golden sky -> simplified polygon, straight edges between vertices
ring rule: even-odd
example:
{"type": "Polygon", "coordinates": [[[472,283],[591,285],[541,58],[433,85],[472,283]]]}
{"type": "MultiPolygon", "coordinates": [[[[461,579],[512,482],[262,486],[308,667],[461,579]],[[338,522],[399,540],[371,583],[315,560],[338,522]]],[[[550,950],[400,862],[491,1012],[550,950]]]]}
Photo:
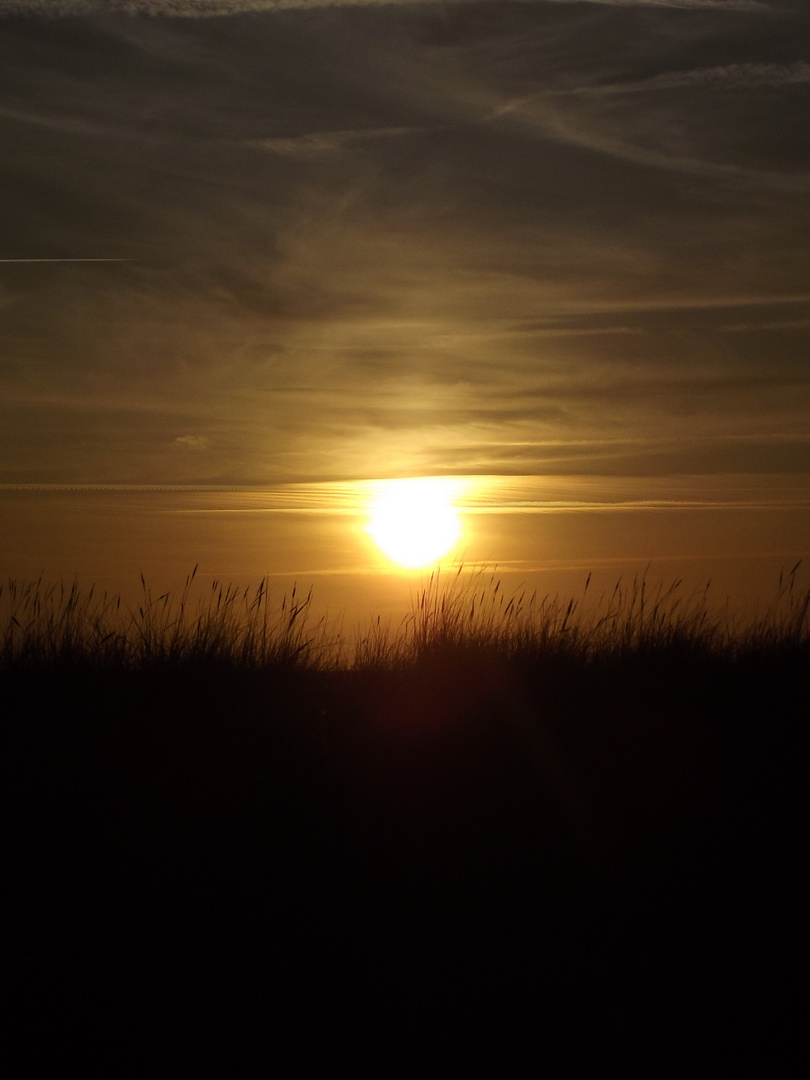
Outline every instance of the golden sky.
{"type": "MultiPolygon", "coordinates": [[[[637,0],[342,4],[248,0],[0,0],[0,485],[253,486],[273,491],[421,475],[497,476],[493,507],[504,529],[489,538],[480,512],[468,511],[466,542],[482,557],[535,569],[538,559],[663,558],[671,547],[699,556],[800,558],[808,549],[810,277],[810,9],[800,0],[637,0]],[[512,484],[532,511],[511,508],[512,484]],[[605,533],[611,512],[624,522],[605,533]]],[[[43,546],[34,519],[5,495],[3,570],[19,574],[43,546]]],[[[268,562],[303,550],[295,537],[269,544],[268,562]]],[[[87,536],[64,560],[70,574],[93,547],[87,536]]]]}

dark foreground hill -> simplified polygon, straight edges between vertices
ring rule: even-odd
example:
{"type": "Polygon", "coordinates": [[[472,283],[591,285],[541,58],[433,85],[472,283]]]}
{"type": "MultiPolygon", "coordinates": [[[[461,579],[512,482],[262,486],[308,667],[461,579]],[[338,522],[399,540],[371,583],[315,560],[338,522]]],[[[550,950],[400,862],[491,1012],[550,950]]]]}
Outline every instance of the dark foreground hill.
{"type": "Polygon", "coordinates": [[[783,1076],[803,1026],[808,737],[804,647],[742,661],[704,657],[627,658],[603,664],[505,662],[476,651],[383,671],[261,672],[169,669],[159,672],[7,671],[2,678],[3,949],[2,1002],[7,1076],[47,1075],[79,1068],[83,1075],[340,1076],[366,1068],[378,1075],[643,1075],[726,1074],[761,1066],[783,1076]]]}

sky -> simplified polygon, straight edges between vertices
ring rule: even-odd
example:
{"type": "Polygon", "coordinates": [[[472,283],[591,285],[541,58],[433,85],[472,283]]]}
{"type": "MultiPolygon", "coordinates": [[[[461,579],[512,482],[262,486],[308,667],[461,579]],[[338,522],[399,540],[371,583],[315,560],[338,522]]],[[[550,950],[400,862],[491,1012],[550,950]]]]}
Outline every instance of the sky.
{"type": "Polygon", "coordinates": [[[377,568],[360,533],[367,481],[414,476],[466,477],[465,552],[521,572],[688,561],[698,576],[718,559],[738,584],[810,554],[810,138],[810,7],[802,0],[559,0],[335,3],[289,0],[0,0],[0,573],[103,573],[205,558],[217,573],[347,574],[377,568]],[[261,510],[262,530],[239,548],[216,515],[261,510]],[[189,488],[207,491],[196,533],[164,533],[156,522],[189,513],[189,488]],[[222,490],[251,487],[271,493],[256,507],[222,490]],[[304,500],[292,529],[289,498],[304,500]]]}

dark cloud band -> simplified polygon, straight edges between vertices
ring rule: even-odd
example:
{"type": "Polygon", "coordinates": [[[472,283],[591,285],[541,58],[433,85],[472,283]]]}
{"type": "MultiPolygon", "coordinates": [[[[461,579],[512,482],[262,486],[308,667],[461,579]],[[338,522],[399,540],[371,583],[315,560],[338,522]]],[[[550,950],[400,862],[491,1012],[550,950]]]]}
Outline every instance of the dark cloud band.
{"type": "MultiPolygon", "coordinates": [[[[330,7],[378,7],[402,4],[407,0],[0,0],[0,14],[22,14],[58,17],[86,15],[96,12],[115,12],[156,16],[201,18],[273,11],[330,7]]],[[[587,0],[591,3],[604,6],[697,9],[721,9],[742,11],[767,10],[768,5],[760,0],[587,0]]],[[[576,0],[521,0],[525,3],[572,3],[576,0]]],[[[479,3],[483,0],[450,0],[451,4],[479,3]]],[[[426,6],[441,0],[415,0],[421,5],[426,6]]]]}

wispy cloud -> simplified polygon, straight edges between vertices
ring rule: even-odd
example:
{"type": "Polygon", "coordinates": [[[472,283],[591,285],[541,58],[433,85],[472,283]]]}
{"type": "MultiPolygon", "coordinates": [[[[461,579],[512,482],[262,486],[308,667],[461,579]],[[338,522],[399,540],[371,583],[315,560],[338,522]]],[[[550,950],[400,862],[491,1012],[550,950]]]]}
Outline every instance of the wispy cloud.
{"type": "MultiPolygon", "coordinates": [[[[329,7],[383,7],[415,2],[413,0],[0,0],[0,13],[18,14],[23,13],[47,15],[51,17],[80,15],[100,11],[175,17],[212,17],[248,13],[329,7]]],[[[632,7],[735,10],[740,11],[767,10],[768,5],[762,0],[584,0],[592,4],[609,6],[632,7]]],[[[526,3],[575,3],[583,0],[522,0],[526,3]]],[[[447,0],[414,0],[426,6],[432,3],[445,3],[447,0]]],[[[482,0],[449,0],[455,4],[474,4],[482,0]]]]}
{"type": "Polygon", "coordinates": [[[675,90],[694,87],[721,87],[731,89],[746,89],[802,85],[810,83],[810,63],[800,61],[786,64],[760,63],[735,63],[721,66],[669,72],[643,79],[549,92],[553,93],[596,96],[641,93],[675,90]]]}
{"type": "Polygon", "coordinates": [[[350,147],[377,140],[405,136],[427,130],[408,127],[392,127],[334,131],[311,132],[289,137],[276,137],[247,140],[246,145],[281,155],[305,160],[341,151],[350,147]]]}
{"type": "MultiPolygon", "coordinates": [[[[768,10],[767,0],[584,0],[585,2],[603,6],[660,8],[721,10],[740,11],[761,11],[768,10]]],[[[557,3],[561,4],[579,2],[583,0],[537,0],[537,2],[557,3]]]]}
{"type": "Polygon", "coordinates": [[[210,445],[210,441],[207,437],[190,434],[178,436],[173,440],[173,445],[183,449],[194,451],[199,451],[207,449],[210,445]]]}
{"type": "Polygon", "coordinates": [[[593,76],[579,85],[550,86],[498,103],[483,121],[521,124],[540,139],[553,139],[644,166],[703,176],[730,184],[765,186],[777,191],[802,193],[810,188],[810,158],[795,135],[795,102],[787,95],[806,94],[810,83],[810,64],[802,60],[786,63],[735,63],[727,65],[665,71],[652,76],[601,81],[593,76]],[[753,98],[762,89],[786,96],[781,110],[770,112],[768,126],[760,128],[759,110],[750,111],[753,98]],[[751,153],[751,139],[758,141],[759,153],[751,153]]]}
{"type": "MultiPolygon", "coordinates": [[[[297,19],[78,19],[57,32],[37,19],[5,22],[0,40],[3,94],[2,293],[5,347],[0,361],[0,455],[9,476],[215,482],[460,471],[655,473],[806,468],[808,446],[793,437],[807,418],[808,161],[801,109],[810,79],[795,16],[741,17],[752,5],[537,3],[368,5],[297,19]],[[81,256],[130,257],[127,263],[75,262],[81,256]],[[708,444],[707,430],[728,441],[708,444]]],[[[152,3],[120,9],[191,15],[272,9],[272,4],[152,3]]],[[[36,10],[65,13],[70,6],[47,3],[36,10]]]]}

